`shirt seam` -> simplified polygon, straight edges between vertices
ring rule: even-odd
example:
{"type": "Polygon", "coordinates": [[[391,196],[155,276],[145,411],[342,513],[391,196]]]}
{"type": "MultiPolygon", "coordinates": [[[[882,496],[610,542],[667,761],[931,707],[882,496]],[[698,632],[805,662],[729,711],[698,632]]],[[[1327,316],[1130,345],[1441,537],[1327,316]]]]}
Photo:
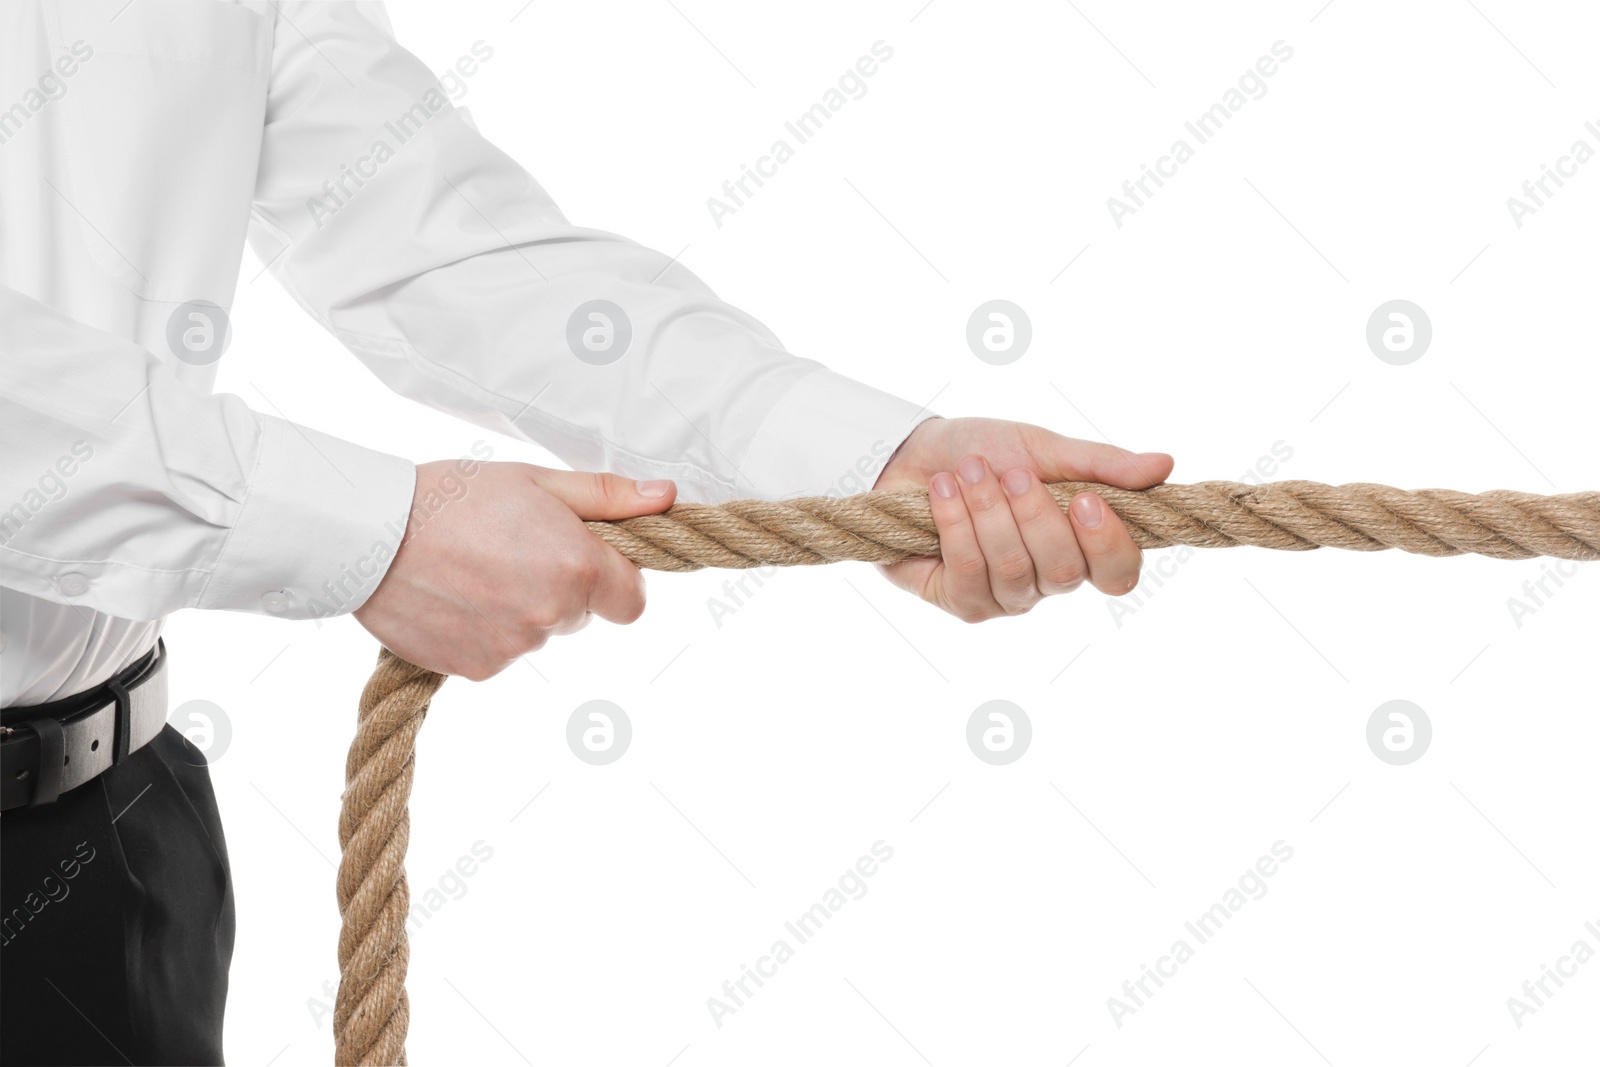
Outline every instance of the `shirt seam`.
{"type": "Polygon", "coordinates": [[[115,559],[80,559],[38,555],[8,546],[0,546],[0,553],[7,553],[25,559],[46,563],[67,566],[79,565],[88,566],[106,566],[120,568],[155,575],[208,574],[204,568],[193,567],[177,568],[157,568],[115,559]]]}

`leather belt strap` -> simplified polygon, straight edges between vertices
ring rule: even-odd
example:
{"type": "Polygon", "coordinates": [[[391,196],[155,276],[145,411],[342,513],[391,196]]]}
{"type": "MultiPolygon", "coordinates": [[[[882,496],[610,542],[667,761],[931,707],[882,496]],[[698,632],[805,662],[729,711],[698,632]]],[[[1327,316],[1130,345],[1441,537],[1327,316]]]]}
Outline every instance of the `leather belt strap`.
{"type": "Polygon", "coordinates": [[[159,642],[155,650],[110,681],[86,693],[50,704],[4,709],[0,745],[0,810],[52,803],[62,794],[87,783],[154,739],[164,727],[169,710],[165,642],[159,642]]]}
{"type": "Polygon", "coordinates": [[[59,720],[47,716],[28,722],[38,736],[39,749],[35,788],[30,806],[52,803],[59,797],[62,787],[66,758],[64,731],[59,720]]]}

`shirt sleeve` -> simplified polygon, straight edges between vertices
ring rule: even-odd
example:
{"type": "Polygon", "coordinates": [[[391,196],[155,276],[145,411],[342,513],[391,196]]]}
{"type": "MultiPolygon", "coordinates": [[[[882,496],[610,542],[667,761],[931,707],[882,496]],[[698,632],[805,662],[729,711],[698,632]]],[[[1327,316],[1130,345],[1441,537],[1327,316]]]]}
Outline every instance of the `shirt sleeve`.
{"type": "Polygon", "coordinates": [[[403,534],[415,486],[415,468],[405,459],[379,453],[250,409],[237,396],[201,394],[185,384],[158,358],[131,341],[89,327],[9,288],[0,287],[0,547],[4,586],[53,602],[76,604],[125,619],[154,620],[181,608],[235,609],[304,619],[354,610],[370,594],[403,534]]]}
{"type": "MultiPolygon", "coordinates": [[[[272,74],[251,230],[252,247],[297,301],[394,390],[495,431],[540,443],[573,467],[677,480],[684,500],[842,493],[870,487],[889,456],[927,411],[788,352],[765,326],[718,297],[672,258],[609,233],[573,226],[530,174],[481,136],[424,64],[396,43],[381,5],[278,3],[272,74]]],[[[468,63],[488,61],[494,53],[480,42],[468,63]]]]}

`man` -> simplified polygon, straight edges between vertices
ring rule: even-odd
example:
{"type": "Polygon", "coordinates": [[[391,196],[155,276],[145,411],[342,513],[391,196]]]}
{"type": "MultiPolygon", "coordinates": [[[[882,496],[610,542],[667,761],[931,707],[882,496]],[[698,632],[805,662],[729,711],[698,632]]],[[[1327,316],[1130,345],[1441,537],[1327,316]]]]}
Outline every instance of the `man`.
{"type": "Polygon", "coordinates": [[[180,608],[258,612],[295,620],[348,611],[395,653],[436,670],[482,680],[594,615],[627,624],[644,610],[642,575],[581,524],[658,512],[677,500],[822,493],[862,457],[878,456],[877,486],[928,488],[944,555],[884,568],[893,582],[968,622],[1021,612],[1086,580],[1110,595],[1133,588],[1141,559],[1121,522],[1091,493],[1060,514],[1041,482],[1068,477],[1142,488],[1166,478],[1172,459],[1066,439],[1036,427],[981,419],[944,419],[784,351],[774,336],[663,255],[566,221],[539,185],[450,106],[432,73],[395,43],[383,10],[353,5],[32,0],[0,6],[0,508],[0,704],[5,710],[0,1055],[8,1063],[217,1063],[234,917],[225,845],[203,758],[165,722],[165,661],[160,620],[180,608]],[[304,308],[394,390],[494,430],[541,443],[587,474],[509,463],[483,464],[466,493],[435,512],[424,501],[454,474],[454,462],[412,464],[210,394],[247,232],[255,253],[304,308]]]}

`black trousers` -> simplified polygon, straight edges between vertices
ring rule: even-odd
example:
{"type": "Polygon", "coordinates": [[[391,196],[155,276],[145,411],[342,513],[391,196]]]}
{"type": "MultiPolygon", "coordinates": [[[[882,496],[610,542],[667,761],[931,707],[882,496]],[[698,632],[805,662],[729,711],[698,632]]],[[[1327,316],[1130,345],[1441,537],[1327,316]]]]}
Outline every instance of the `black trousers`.
{"type": "Polygon", "coordinates": [[[221,822],[204,755],[169,724],[160,735],[122,763],[50,804],[7,811],[0,819],[0,1064],[221,1064],[224,1005],[235,929],[232,883],[221,822]]]}

